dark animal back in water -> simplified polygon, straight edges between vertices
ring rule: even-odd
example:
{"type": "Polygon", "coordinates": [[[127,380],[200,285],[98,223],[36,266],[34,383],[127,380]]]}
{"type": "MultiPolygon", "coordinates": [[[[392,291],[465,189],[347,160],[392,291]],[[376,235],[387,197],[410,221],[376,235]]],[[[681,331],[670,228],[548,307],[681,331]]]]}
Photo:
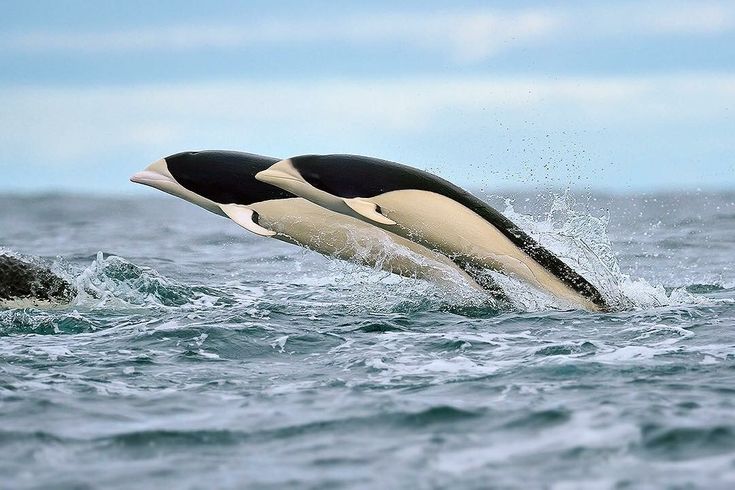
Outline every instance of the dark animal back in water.
{"type": "Polygon", "coordinates": [[[74,289],[72,285],[63,279],[51,272],[48,268],[28,262],[18,258],[6,255],[0,255],[0,300],[29,299],[33,300],[57,302],[69,302],[74,296],[74,289]]]}

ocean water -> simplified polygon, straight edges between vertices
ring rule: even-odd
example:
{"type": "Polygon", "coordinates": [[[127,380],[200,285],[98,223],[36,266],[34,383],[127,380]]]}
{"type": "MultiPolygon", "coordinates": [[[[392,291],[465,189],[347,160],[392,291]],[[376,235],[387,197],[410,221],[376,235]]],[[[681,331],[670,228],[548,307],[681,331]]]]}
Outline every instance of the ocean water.
{"type": "Polygon", "coordinates": [[[599,286],[617,307],[611,314],[561,310],[552,299],[502,277],[496,278],[512,300],[506,304],[483,298],[461,285],[449,292],[426,283],[335,261],[287,244],[249,235],[231,222],[167,196],[112,198],[60,195],[0,196],[0,250],[44,263],[75,284],[79,292],[68,307],[0,309],[0,487],[13,488],[735,488],[735,193],[696,192],[675,194],[585,195],[522,194],[485,197],[599,286]]]}

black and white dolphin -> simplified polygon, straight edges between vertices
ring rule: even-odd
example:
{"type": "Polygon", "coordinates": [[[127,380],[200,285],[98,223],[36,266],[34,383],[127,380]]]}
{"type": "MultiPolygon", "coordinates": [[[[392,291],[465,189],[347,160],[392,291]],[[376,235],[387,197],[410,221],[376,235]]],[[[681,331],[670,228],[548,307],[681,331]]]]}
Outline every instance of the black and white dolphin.
{"type": "Polygon", "coordinates": [[[76,290],[72,284],[42,265],[4,253],[0,253],[0,308],[24,308],[29,307],[62,305],[70,302],[76,294],[76,290]]]}
{"type": "Polygon", "coordinates": [[[255,175],[277,162],[277,158],[232,151],[210,151],[181,152],[161,159],[131,177],[131,181],[153,187],[188,201],[221,216],[228,217],[247,230],[260,236],[269,237],[302,246],[328,256],[372,267],[378,267],[396,274],[432,281],[446,286],[467,283],[477,290],[484,290],[470,276],[445,257],[411,241],[383,231],[355,219],[330,211],[279,188],[256,180],[255,175]]]}
{"type": "Polygon", "coordinates": [[[276,186],[333,211],[357,218],[442,253],[462,267],[488,268],[525,281],[572,305],[595,311],[609,309],[606,300],[594,286],[499,212],[469,193],[447,181],[424,171],[389,161],[353,155],[306,155],[283,160],[256,175],[257,179],[276,186]]]}

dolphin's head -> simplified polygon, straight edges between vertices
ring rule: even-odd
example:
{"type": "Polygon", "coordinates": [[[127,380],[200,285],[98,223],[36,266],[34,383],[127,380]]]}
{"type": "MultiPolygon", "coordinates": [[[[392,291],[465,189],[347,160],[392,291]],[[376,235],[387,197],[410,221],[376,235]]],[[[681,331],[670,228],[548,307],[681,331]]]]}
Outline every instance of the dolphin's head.
{"type": "Polygon", "coordinates": [[[351,214],[350,210],[346,208],[343,200],[345,196],[344,189],[352,187],[350,182],[349,169],[343,167],[339,169],[319,164],[324,157],[313,155],[295,157],[279,161],[254,175],[258,181],[276,187],[312,202],[327,209],[344,214],[351,214]],[[347,170],[347,174],[343,171],[347,170]]]}
{"type": "Polygon", "coordinates": [[[342,198],[369,197],[395,190],[430,187],[437,178],[425,172],[397,163],[384,160],[356,155],[336,155],[306,155],[294,157],[270,165],[268,169],[259,172],[255,177],[259,180],[283,188],[297,195],[317,190],[342,198]]]}
{"type": "Polygon", "coordinates": [[[150,186],[190,202],[219,215],[228,216],[251,231],[261,234],[266,234],[248,227],[240,221],[244,218],[257,224],[257,214],[247,206],[257,202],[294,197],[288,192],[255,179],[255,174],[275,163],[279,159],[259,155],[230,151],[218,151],[209,150],[183,152],[171,155],[154,162],[144,170],[133,175],[130,181],[150,186]]]}
{"type": "Polygon", "coordinates": [[[394,190],[405,188],[405,169],[412,169],[392,162],[355,155],[303,155],[280,161],[257,173],[255,177],[260,181],[270,184],[332,211],[376,224],[395,226],[396,222],[383,215],[380,207],[368,198],[394,190]]]}
{"type": "Polygon", "coordinates": [[[267,168],[262,170],[255,175],[256,179],[264,183],[279,187],[295,194],[299,195],[308,190],[316,190],[325,192],[334,193],[324,185],[320,178],[320,172],[307,170],[301,174],[304,169],[300,164],[298,169],[295,164],[305,157],[295,157],[276,162],[267,168]]]}

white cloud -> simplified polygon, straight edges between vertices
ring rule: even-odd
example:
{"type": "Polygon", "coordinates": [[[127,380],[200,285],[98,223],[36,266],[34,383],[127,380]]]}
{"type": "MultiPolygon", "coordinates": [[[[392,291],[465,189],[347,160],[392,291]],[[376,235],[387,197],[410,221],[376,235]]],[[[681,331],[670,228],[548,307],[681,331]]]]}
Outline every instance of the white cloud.
{"type": "Polygon", "coordinates": [[[212,23],[205,20],[198,24],[164,25],[118,30],[81,32],[71,31],[52,31],[8,32],[0,37],[0,49],[13,52],[96,52],[183,51],[208,48],[245,49],[266,46],[286,46],[325,43],[370,46],[407,46],[448,56],[458,62],[475,62],[487,59],[503,51],[546,42],[564,41],[581,42],[591,39],[651,35],[685,34],[689,35],[719,33],[735,29],[735,3],[707,2],[688,3],[655,1],[586,6],[578,8],[495,10],[420,12],[402,11],[390,13],[355,15],[336,17],[322,16],[305,19],[292,17],[212,23]]]}
{"type": "Polygon", "coordinates": [[[674,9],[657,12],[648,19],[654,31],[664,33],[695,34],[714,34],[735,29],[735,5],[731,1],[728,5],[720,4],[709,4],[704,2],[687,5],[681,5],[674,9]]]}
{"type": "Polygon", "coordinates": [[[171,50],[185,50],[205,48],[247,48],[265,45],[284,45],[325,42],[370,45],[410,45],[415,48],[442,51],[461,60],[483,59],[501,50],[542,39],[554,34],[561,26],[562,20],[558,15],[538,10],[523,10],[514,12],[476,11],[460,13],[414,13],[402,12],[331,18],[265,20],[233,23],[159,26],[115,31],[76,32],[39,31],[18,33],[0,38],[0,46],[8,50],[30,52],[48,51],[113,52],[171,50]]]}
{"type": "Polygon", "coordinates": [[[6,155],[24,155],[37,160],[60,163],[113,151],[144,148],[155,153],[194,146],[247,147],[251,143],[267,141],[287,152],[303,141],[316,146],[347,147],[351,142],[405,135],[435,134],[447,126],[446,119],[453,116],[452,129],[472,131],[477,124],[500,120],[505,122],[532,120],[557,128],[642,128],[732,121],[735,104],[735,74],[694,74],[673,76],[597,78],[584,77],[552,79],[472,77],[358,81],[339,80],[311,83],[301,81],[208,83],[96,88],[46,88],[6,87],[0,90],[0,141],[6,155]]]}

